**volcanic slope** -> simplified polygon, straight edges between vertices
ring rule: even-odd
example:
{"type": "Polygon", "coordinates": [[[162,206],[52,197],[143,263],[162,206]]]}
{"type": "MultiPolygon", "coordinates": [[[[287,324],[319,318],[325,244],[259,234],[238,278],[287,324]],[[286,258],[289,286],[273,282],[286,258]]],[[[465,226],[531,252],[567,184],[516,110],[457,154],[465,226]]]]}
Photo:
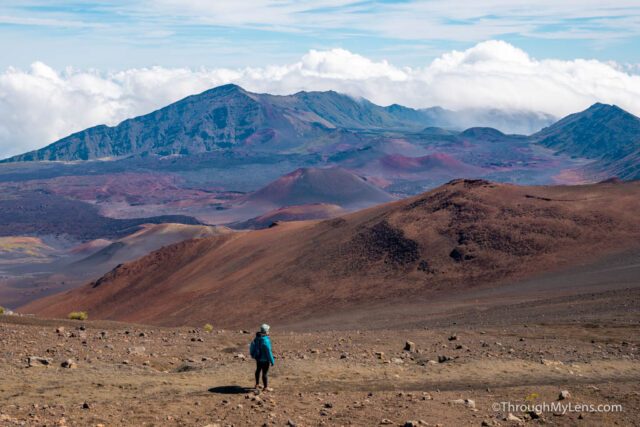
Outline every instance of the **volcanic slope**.
{"type": "Polygon", "coordinates": [[[339,168],[301,168],[283,176],[247,197],[247,202],[273,206],[277,208],[287,206],[301,205],[313,203],[323,203],[334,204],[344,207],[364,207],[391,201],[393,197],[388,193],[359,176],[345,169],[339,168]]]}
{"type": "Polygon", "coordinates": [[[138,231],[114,242],[85,258],[73,264],[74,268],[94,270],[100,270],[104,273],[118,264],[136,259],[162,247],[190,239],[207,237],[232,232],[228,228],[217,226],[195,225],[164,223],[162,224],[146,224],[138,231]]]}
{"type": "Polygon", "coordinates": [[[72,310],[88,310],[92,318],[122,320],[168,325],[195,324],[211,321],[227,326],[261,320],[266,314],[274,321],[310,318],[378,302],[390,305],[410,302],[471,288],[519,280],[543,272],[590,261],[608,254],[637,247],[640,235],[640,183],[613,183],[565,187],[524,187],[477,180],[458,180],[424,194],[329,220],[287,223],[265,230],[231,234],[179,243],[117,268],[96,281],[71,291],[31,303],[20,311],[45,316],[64,316],[72,310]]]}

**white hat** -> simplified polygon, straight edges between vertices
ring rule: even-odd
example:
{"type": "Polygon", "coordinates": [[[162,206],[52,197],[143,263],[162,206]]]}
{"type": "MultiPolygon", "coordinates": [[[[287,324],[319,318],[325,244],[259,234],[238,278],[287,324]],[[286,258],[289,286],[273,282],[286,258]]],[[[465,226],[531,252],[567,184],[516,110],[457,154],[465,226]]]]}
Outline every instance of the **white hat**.
{"type": "Polygon", "coordinates": [[[269,325],[265,323],[260,326],[260,331],[263,333],[267,334],[269,332],[270,328],[270,326],[269,325]]]}

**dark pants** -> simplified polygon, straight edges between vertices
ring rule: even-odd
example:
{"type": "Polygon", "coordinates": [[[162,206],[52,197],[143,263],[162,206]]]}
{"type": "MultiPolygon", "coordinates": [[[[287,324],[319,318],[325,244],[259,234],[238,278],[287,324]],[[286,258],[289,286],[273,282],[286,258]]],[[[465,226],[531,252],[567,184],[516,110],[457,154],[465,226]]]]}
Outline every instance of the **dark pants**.
{"type": "Polygon", "coordinates": [[[268,371],[270,366],[270,362],[268,361],[257,361],[256,365],[255,378],[256,384],[259,384],[260,374],[261,372],[262,374],[262,379],[264,387],[265,388],[269,387],[268,386],[268,371]]]}

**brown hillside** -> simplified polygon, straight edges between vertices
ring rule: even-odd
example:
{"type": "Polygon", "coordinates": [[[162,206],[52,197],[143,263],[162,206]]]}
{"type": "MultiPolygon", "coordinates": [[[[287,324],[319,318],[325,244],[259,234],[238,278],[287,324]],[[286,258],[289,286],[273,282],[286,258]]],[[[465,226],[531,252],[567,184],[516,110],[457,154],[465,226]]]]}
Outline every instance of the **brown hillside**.
{"type": "Polygon", "coordinates": [[[31,303],[20,310],[46,316],[64,316],[72,310],[87,310],[92,318],[112,319],[160,324],[201,324],[205,321],[227,326],[268,318],[273,321],[298,318],[379,302],[389,303],[413,301],[440,293],[522,278],[552,269],[593,260],[607,253],[638,245],[640,234],[640,182],[566,187],[524,187],[486,182],[458,180],[419,196],[379,206],[334,219],[283,224],[266,230],[230,234],[176,244],[119,267],[95,282],[74,290],[31,303]]]}

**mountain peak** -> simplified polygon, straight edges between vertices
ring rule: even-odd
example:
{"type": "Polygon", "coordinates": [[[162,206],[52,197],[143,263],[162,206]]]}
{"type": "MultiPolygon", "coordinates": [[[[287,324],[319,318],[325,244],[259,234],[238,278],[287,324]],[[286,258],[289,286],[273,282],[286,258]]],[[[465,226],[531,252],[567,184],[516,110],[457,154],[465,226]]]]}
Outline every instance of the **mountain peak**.
{"type": "MultiPolygon", "coordinates": [[[[608,104],[597,102],[588,108],[581,113],[599,113],[616,114],[620,114],[634,116],[628,112],[614,104],[608,104]]],[[[576,114],[581,114],[580,112],[576,114]]]]}
{"type": "Polygon", "coordinates": [[[231,83],[219,86],[207,90],[203,92],[199,95],[195,95],[193,96],[212,95],[221,96],[235,94],[248,94],[248,92],[240,86],[236,84],[231,83]]]}
{"type": "Polygon", "coordinates": [[[543,145],[576,156],[591,158],[614,157],[619,157],[630,153],[637,149],[640,141],[640,119],[632,114],[615,105],[596,103],[583,111],[569,115],[552,125],[533,135],[532,138],[543,145]]]}

